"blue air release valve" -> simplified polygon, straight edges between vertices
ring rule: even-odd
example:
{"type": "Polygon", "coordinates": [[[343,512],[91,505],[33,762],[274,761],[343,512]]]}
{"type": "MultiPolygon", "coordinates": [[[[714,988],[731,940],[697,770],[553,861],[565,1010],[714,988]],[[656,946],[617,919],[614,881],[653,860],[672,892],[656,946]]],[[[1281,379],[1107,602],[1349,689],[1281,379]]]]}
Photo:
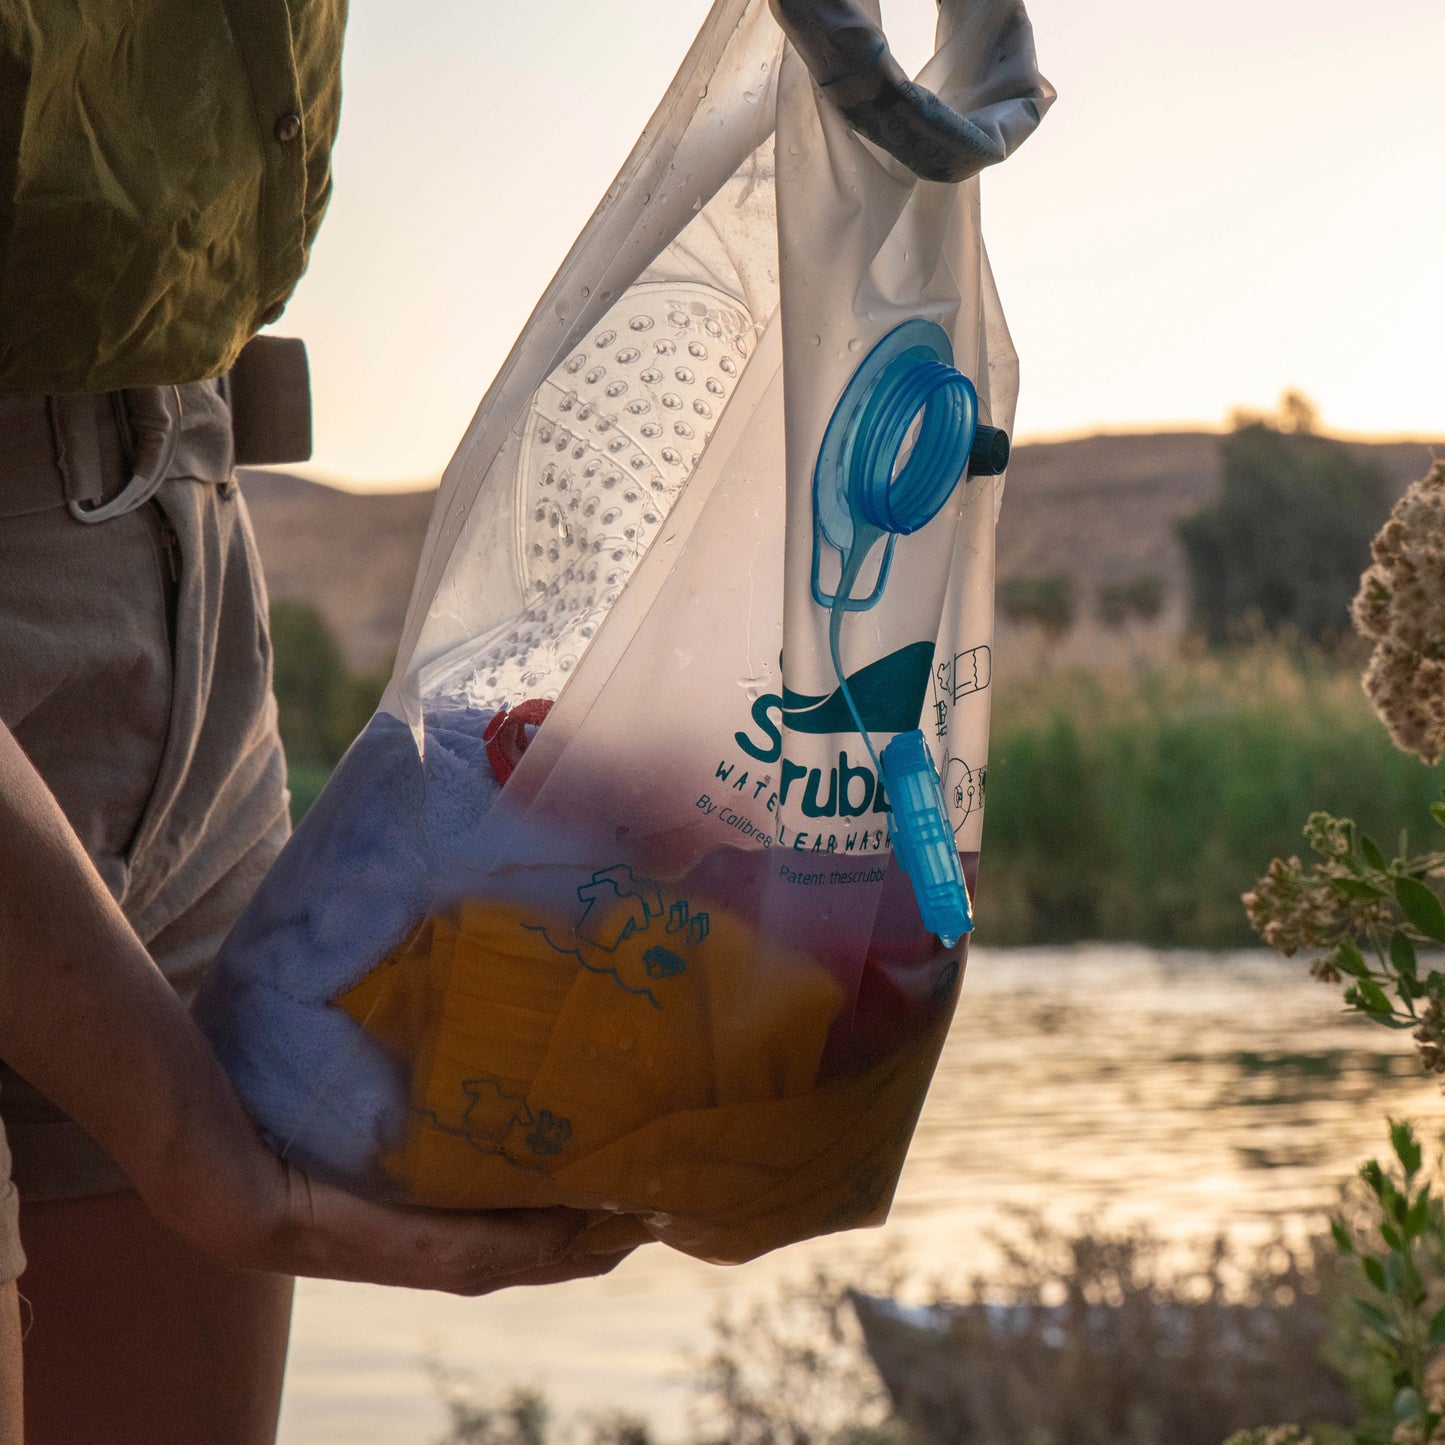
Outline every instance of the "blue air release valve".
{"type": "Polygon", "coordinates": [[[892,812],[895,849],[900,863],[912,883],[925,925],[948,947],[973,929],[972,911],[952,830],[949,825],[941,783],[920,729],[898,734],[882,753],[881,764],[892,812]]]}
{"type": "Polygon", "coordinates": [[[972,382],[954,367],[949,335],[933,322],[917,318],[902,323],[878,342],[848,382],[824,434],[815,468],[812,592],[817,605],[830,610],[830,652],[845,702],[887,789],[893,813],[892,830],[900,863],[909,876],[926,925],[949,947],[973,927],[971,909],[937,773],[920,730],[897,735],[879,759],[848,686],[839,646],[842,615],[875,607],[887,584],[896,538],[919,530],[937,515],[970,470],[976,475],[998,475],[1007,465],[1010,441],[1003,431],[978,423],[978,398],[972,382]],[[862,597],[855,592],[869,553],[886,538],[873,587],[862,597]],[[827,551],[838,553],[838,579],[828,591],[822,576],[827,551]]]}

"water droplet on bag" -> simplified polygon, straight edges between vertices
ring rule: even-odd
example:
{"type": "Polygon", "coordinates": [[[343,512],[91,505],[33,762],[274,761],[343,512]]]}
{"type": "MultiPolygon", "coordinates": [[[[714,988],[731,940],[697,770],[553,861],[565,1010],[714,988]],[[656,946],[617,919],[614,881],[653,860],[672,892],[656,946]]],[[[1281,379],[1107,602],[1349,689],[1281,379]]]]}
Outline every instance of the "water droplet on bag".
{"type": "Polygon", "coordinates": [[[851,338],[847,344],[848,351],[855,353],[861,349],[862,344],[860,339],[856,338],[851,338]]]}

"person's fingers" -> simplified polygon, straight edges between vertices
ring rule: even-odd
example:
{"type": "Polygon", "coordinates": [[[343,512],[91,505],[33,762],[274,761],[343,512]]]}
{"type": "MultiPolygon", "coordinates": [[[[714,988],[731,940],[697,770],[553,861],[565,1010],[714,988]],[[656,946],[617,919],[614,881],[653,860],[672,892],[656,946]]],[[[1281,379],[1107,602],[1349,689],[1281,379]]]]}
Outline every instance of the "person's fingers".
{"type": "Polygon", "coordinates": [[[586,1215],[567,1209],[456,1212],[380,1206],[292,1171],[284,1223],[274,1243],[282,1259],[271,1266],[299,1274],[472,1294],[492,1288],[491,1281],[566,1262],[567,1251],[586,1224],[586,1215]]]}
{"type": "Polygon", "coordinates": [[[602,1274],[610,1274],[631,1252],[631,1247],[613,1254],[583,1254],[513,1274],[509,1274],[489,1280],[481,1289],[466,1291],[472,1295],[490,1295],[500,1289],[518,1289],[523,1286],[538,1285],[560,1285],[570,1279],[595,1279],[602,1274]]]}
{"type": "Polygon", "coordinates": [[[237,1216],[226,1227],[192,1239],[234,1266],[475,1296],[515,1286],[544,1284],[605,1274],[636,1247],[630,1231],[608,1231],[599,1216],[565,1208],[482,1211],[452,1211],[382,1205],[310,1178],[304,1172],[278,1162],[260,1201],[249,1208],[237,1201],[237,1216]]]}
{"type": "Polygon", "coordinates": [[[619,1266],[633,1251],[631,1247],[618,1252],[607,1254],[591,1254],[569,1259],[491,1280],[478,1289],[460,1292],[474,1296],[495,1292],[503,1289],[553,1284],[581,1278],[598,1277],[609,1273],[619,1266]]]}

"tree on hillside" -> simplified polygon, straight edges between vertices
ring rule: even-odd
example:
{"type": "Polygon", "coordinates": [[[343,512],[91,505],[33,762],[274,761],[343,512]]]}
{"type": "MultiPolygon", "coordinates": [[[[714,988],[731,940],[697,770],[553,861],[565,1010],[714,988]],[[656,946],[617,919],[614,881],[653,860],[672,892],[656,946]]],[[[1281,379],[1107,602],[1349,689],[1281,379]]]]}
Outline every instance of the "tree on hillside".
{"type": "Polygon", "coordinates": [[[1035,575],[1018,576],[998,582],[996,596],[999,613],[1013,624],[1036,626],[1049,645],[1056,644],[1074,623],[1077,605],[1077,591],[1073,577],[1061,572],[1035,575]]]}
{"type": "Polygon", "coordinates": [[[1179,535],[1186,554],[1194,619],[1214,645],[1225,643],[1256,619],[1270,632],[1292,631],[1306,641],[1328,645],[1349,634],[1349,605],[1370,560],[1369,544],[1392,503],[1387,476],[1344,444],[1314,433],[1315,413],[1307,399],[1288,393],[1279,418],[1245,420],[1222,442],[1223,486],[1218,500],[1179,524],[1179,535]]]}
{"type": "Polygon", "coordinates": [[[1108,628],[1120,629],[1133,620],[1146,624],[1157,620],[1166,601],[1167,591],[1163,579],[1156,574],[1141,574],[1125,582],[1100,586],[1096,601],[1097,616],[1108,628]]]}

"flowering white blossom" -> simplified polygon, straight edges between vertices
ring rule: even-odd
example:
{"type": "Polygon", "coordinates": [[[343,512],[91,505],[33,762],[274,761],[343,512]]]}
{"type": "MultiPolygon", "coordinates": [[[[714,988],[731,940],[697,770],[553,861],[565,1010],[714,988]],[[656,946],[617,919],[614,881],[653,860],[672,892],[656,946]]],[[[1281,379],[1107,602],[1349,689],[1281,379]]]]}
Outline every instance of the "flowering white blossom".
{"type": "Polygon", "coordinates": [[[1427,477],[1411,485],[1372,544],[1373,565],[1365,572],[1352,608],[1356,629],[1376,642],[1363,682],[1366,691],[1396,745],[1433,765],[1445,751],[1445,462],[1438,462],[1427,477]]]}

